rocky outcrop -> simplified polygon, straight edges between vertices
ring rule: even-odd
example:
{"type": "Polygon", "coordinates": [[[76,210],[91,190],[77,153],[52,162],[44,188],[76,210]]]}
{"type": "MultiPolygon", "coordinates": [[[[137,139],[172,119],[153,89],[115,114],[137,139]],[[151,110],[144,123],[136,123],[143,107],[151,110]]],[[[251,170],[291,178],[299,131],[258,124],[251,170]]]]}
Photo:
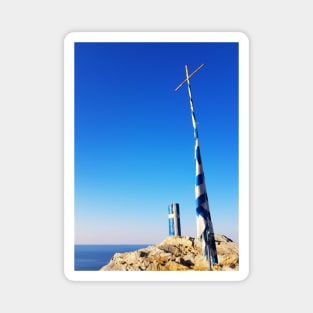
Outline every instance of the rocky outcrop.
{"type": "MultiPolygon", "coordinates": [[[[150,246],[146,248],[131,252],[121,253],[116,253],[107,265],[103,266],[99,271],[181,271],[196,270],[194,271],[208,270],[208,262],[202,254],[201,246],[196,238],[184,236],[169,236],[162,242],[154,246],[150,246]]],[[[239,263],[238,244],[225,236],[221,235],[215,235],[215,238],[219,262],[211,269],[216,271],[239,270],[239,263]]]]}

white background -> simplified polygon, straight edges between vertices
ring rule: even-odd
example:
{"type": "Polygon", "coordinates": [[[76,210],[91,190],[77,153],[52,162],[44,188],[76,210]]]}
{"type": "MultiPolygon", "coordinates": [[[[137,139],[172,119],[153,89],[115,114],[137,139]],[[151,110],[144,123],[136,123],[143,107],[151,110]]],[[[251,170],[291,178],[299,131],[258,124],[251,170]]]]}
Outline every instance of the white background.
{"type": "Polygon", "coordinates": [[[2,1],[0,5],[0,181],[1,298],[0,307],[2,312],[61,312],[146,311],[154,309],[168,312],[175,311],[241,312],[242,311],[273,312],[288,309],[300,312],[308,311],[312,306],[309,288],[312,277],[311,253],[312,239],[311,229],[312,203],[312,72],[312,13],[310,1],[183,1],[87,1],[49,2],[30,0],[26,1],[2,1]],[[66,34],[73,31],[242,31],[250,38],[250,180],[250,276],[242,282],[113,282],[71,282],[63,275],[63,40],[66,34]]]}

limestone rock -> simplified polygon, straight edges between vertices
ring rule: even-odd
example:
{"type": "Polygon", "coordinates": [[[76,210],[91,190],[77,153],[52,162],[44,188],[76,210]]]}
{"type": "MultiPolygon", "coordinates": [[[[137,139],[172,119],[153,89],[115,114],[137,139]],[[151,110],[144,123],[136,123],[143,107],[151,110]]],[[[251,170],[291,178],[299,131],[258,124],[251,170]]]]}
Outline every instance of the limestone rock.
{"type": "MultiPolygon", "coordinates": [[[[103,266],[99,271],[181,271],[196,270],[194,271],[208,270],[208,262],[202,254],[201,246],[196,238],[185,236],[169,236],[163,241],[155,246],[151,246],[131,252],[121,253],[116,253],[107,265],[103,266]]],[[[236,243],[224,235],[215,235],[216,245],[218,257],[218,264],[214,266],[212,270],[218,271],[235,270],[239,270],[239,258],[238,243],[236,243]]]]}

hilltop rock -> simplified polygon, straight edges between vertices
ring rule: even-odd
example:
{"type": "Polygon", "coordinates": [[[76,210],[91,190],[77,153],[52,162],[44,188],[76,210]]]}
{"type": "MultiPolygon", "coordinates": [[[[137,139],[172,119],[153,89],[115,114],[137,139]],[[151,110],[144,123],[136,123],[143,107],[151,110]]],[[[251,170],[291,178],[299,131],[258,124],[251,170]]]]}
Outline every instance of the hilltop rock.
{"type": "MultiPolygon", "coordinates": [[[[131,252],[117,253],[113,256],[109,263],[101,268],[100,271],[174,271],[203,270],[208,270],[208,262],[202,254],[201,246],[199,242],[196,238],[185,236],[169,236],[163,241],[155,246],[151,246],[131,252]]],[[[239,270],[239,264],[238,243],[236,243],[224,235],[215,235],[218,258],[218,264],[214,266],[212,270],[219,271],[239,270]]]]}

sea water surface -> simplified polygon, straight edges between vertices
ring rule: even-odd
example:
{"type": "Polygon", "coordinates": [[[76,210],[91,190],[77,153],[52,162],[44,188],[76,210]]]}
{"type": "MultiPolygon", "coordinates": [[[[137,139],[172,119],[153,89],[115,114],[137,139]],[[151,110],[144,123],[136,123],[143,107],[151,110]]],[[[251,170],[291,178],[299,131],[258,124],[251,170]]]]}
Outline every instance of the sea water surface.
{"type": "Polygon", "coordinates": [[[146,244],[138,244],[136,245],[75,245],[75,271],[97,271],[103,266],[109,263],[110,260],[116,252],[117,253],[131,252],[150,246],[146,244]]]}

